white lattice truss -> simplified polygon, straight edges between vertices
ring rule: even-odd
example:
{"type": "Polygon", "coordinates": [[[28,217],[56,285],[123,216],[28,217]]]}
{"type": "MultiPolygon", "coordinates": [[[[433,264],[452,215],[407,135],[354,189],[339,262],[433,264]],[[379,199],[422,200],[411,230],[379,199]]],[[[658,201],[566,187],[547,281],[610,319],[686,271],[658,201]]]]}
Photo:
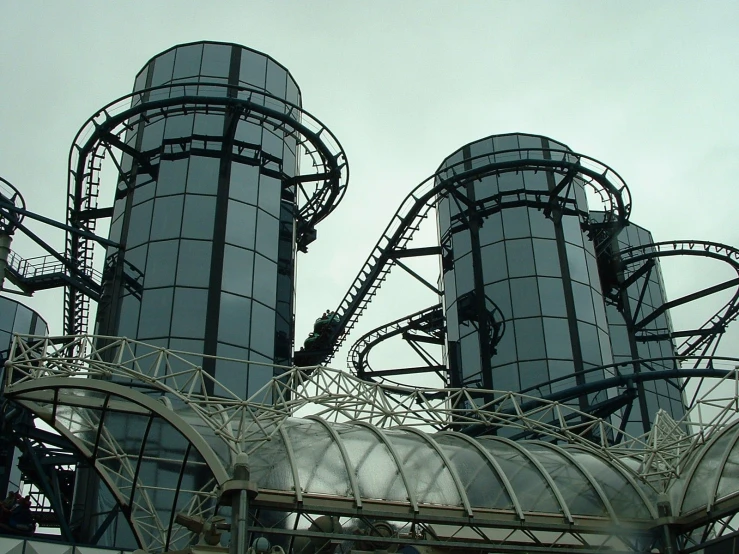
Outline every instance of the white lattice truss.
{"type": "MultiPolygon", "coordinates": [[[[651,433],[638,437],[628,436],[608,422],[566,405],[510,392],[457,389],[416,389],[385,386],[360,380],[348,373],[323,367],[305,368],[278,368],[281,374],[245,401],[217,382],[185,353],[158,348],[125,338],[83,335],[66,337],[16,336],[6,368],[6,395],[25,405],[73,441],[89,457],[123,506],[130,500],[131,519],[143,546],[155,552],[188,531],[159,518],[150,498],[158,488],[135,482],[141,453],[127,453],[100,420],[105,410],[163,417],[189,440],[203,458],[188,463],[200,464],[213,476],[191,490],[178,489],[177,494],[188,500],[177,511],[198,516],[211,515],[218,487],[228,480],[231,461],[239,452],[250,452],[279,432],[281,423],[289,417],[312,414],[331,422],[365,422],[383,429],[405,426],[430,430],[461,430],[474,426],[505,426],[531,438],[549,437],[579,445],[636,473],[660,493],[684,472],[690,453],[734,420],[739,408],[739,381],[735,370],[722,379],[713,379],[682,420],[675,421],[661,412],[651,433]],[[176,414],[196,415],[199,425],[207,427],[221,442],[228,454],[216,455],[203,436],[176,414]],[[150,394],[135,393],[130,386],[145,387],[150,394]],[[135,488],[137,493],[125,499],[121,492],[135,488]],[[608,441],[620,433],[622,440],[616,445],[608,441]],[[212,396],[216,384],[223,394],[212,396]],[[88,352],[84,357],[75,356],[74,352],[88,352]],[[151,391],[162,398],[154,400],[151,391]]],[[[264,365],[234,359],[243,364],[264,365]]],[[[726,362],[732,369],[738,360],[726,362]]]]}

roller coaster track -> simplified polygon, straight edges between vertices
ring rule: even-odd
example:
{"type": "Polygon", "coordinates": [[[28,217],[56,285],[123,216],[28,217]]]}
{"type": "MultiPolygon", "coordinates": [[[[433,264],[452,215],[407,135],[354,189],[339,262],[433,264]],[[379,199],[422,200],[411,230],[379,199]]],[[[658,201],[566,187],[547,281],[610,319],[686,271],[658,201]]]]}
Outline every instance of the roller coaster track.
{"type": "MultiPolygon", "coordinates": [[[[289,178],[284,172],[279,159],[262,150],[260,145],[245,143],[234,139],[236,125],[232,124],[223,137],[196,136],[183,140],[219,146],[216,152],[243,158],[246,163],[259,166],[261,172],[268,173],[296,186],[298,190],[297,244],[303,251],[315,235],[315,226],[333,211],[345,194],[348,177],[348,166],[342,147],[334,135],[318,120],[298,106],[257,89],[219,83],[197,82],[148,88],[122,97],[108,104],[93,115],[78,132],[70,150],[67,195],[67,223],[73,228],[94,234],[97,217],[110,217],[113,208],[98,208],[100,172],[104,158],[109,155],[129,189],[132,185],[133,172],[124,170],[122,162],[125,153],[135,160],[139,171],[155,177],[158,169],[158,158],[166,148],[175,149],[184,141],[177,139],[147,152],[139,152],[125,142],[126,132],[135,130],[142,121],[148,124],[176,115],[194,113],[220,113],[233,115],[232,121],[249,120],[292,136],[305,154],[312,160],[312,172],[289,178]],[[189,94],[195,85],[200,95],[189,94]]],[[[89,297],[70,287],[65,288],[65,333],[70,334],[84,333],[87,327],[89,297]]],[[[67,231],[65,256],[67,260],[78,260],[83,273],[90,273],[93,261],[93,241],[77,233],[67,231]]]]}
{"type": "MultiPolygon", "coordinates": [[[[4,178],[0,177],[0,199],[5,204],[12,207],[16,210],[25,210],[25,201],[20,192],[17,188],[4,178]]],[[[0,231],[11,235],[19,223],[23,221],[23,215],[16,215],[17,222],[7,217],[4,213],[0,212],[0,231]]]]}
{"type": "MultiPolygon", "coordinates": [[[[625,249],[620,254],[620,264],[622,269],[630,268],[642,262],[649,263],[658,257],[679,256],[686,255],[713,258],[729,264],[737,273],[737,277],[699,291],[665,303],[632,323],[638,340],[668,340],[678,338],[685,338],[677,348],[677,352],[680,357],[692,356],[699,352],[705,355],[713,345],[714,350],[727,326],[739,316],[739,250],[723,244],[704,241],[664,241],[625,249]],[[674,331],[670,333],[658,334],[650,333],[645,327],[669,309],[713,294],[732,287],[736,287],[733,296],[711,317],[698,329],[674,331]]],[[[637,281],[628,279],[621,285],[624,289],[637,281]]],[[[642,289],[636,315],[638,315],[644,293],[642,289]]],[[[645,278],[645,290],[649,279],[645,278]]],[[[634,269],[633,275],[640,275],[634,269]]]]}
{"type": "MultiPolygon", "coordinates": [[[[348,356],[348,366],[353,367],[357,376],[364,379],[370,379],[380,375],[370,367],[368,356],[371,348],[388,339],[400,335],[409,340],[410,331],[425,333],[425,340],[439,344],[443,342],[445,333],[444,316],[441,303],[395,320],[373,330],[364,335],[351,346],[348,356]]],[[[398,370],[387,370],[380,372],[383,376],[396,374],[398,370]]],[[[430,365],[425,369],[430,371],[435,369],[430,365]]],[[[409,370],[400,370],[405,374],[409,370]]]]}
{"type": "MultiPolygon", "coordinates": [[[[627,187],[618,174],[597,160],[568,150],[533,148],[521,148],[476,156],[441,169],[414,188],[393,216],[336,310],[339,321],[325,343],[314,350],[296,352],[294,363],[299,366],[311,366],[329,362],[353,328],[397,260],[401,256],[421,223],[442,196],[453,195],[473,212],[492,213],[507,206],[532,206],[546,210],[567,208],[572,202],[568,197],[569,186],[576,177],[596,193],[603,204],[602,210],[606,215],[604,221],[597,224],[601,230],[604,222],[610,226],[609,236],[613,236],[626,225],[631,209],[631,198],[627,187]],[[474,202],[458,194],[457,189],[468,182],[490,175],[517,171],[545,171],[562,175],[560,182],[550,191],[524,189],[508,191],[474,202]]],[[[583,225],[595,224],[584,217],[583,225]]]]}
{"type": "MultiPolygon", "coordinates": [[[[442,374],[447,368],[431,361],[426,351],[420,351],[413,343],[417,341],[443,345],[446,331],[443,309],[441,303],[390,322],[365,334],[353,344],[349,351],[347,364],[360,378],[373,380],[378,377],[389,382],[386,376],[434,371],[448,384],[448,376],[442,374]],[[369,363],[369,351],[382,342],[398,335],[402,336],[427,363],[427,367],[383,370],[374,370],[369,363]],[[417,336],[413,331],[425,334],[417,336]]],[[[488,300],[493,307],[489,312],[488,328],[490,332],[489,343],[491,352],[495,353],[495,348],[500,341],[505,331],[505,321],[498,307],[488,300]]]]}

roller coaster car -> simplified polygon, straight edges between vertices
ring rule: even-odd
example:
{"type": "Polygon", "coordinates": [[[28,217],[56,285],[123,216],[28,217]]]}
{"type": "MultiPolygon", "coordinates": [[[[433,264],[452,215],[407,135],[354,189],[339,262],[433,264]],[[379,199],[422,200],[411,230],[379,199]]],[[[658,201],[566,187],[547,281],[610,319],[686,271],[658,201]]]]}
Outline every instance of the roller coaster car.
{"type": "Polygon", "coordinates": [[[31,510],[30,502],[26,499],[20,498],[10,509],[4,502],[0,507],[0,531],[7,533],[32,536],[36,529],[36,525],[31,510]]]}
{"type": "Polygon", "coordinates": [[[338,326],[339,322],[339,317],[335,312],[327,311],[319,318],[315,320],[314,325],[314,333],[321,335],[326,331],[332,331],[338,326]]]}

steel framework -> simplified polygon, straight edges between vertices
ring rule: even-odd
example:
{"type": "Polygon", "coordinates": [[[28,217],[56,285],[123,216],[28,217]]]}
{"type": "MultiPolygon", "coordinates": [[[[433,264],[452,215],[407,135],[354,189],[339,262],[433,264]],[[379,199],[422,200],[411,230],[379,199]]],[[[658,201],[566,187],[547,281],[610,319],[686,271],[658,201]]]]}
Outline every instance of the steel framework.
{"type": "MultiPolygon", "coordinates": [[[[236,140],[233,135],[222,137],[194,136],[183,144],[182,139],[164,140],[164,151],[175,153],[188,147],[203,149],[205,155],[225,153],[260,167],[262,171],[298,185],[297,244],[303,251],[315,237],[315,226],[333,211],[345,194],[349,171],[345,155],[338,140],[321,122],[300,107],[256,88],[207,82],[188,82],[149,88],[121,97],[100,109],[85,123],[77,134],[70,149],[69,166],[67,223],[72,230],[67,232],[65,260],[76,260],[82,271],[88,274],[92,269],[94,247],[89,235],[94,234],[97,219],[112,216],[112,208],[99,208],[97,200],[103,159],[107,157],[113,162],[127,187],[132,187],[131,172],[123,166],[123,155],[132,156],[141,170],[156,176],[162,148],[140,153],[125,143],[125,134],[142,122],[150,123],[183,113],[227,113],[237,120],[250,120],[293,136],[310,163],[306,173],[295,177],[286,177],[278,160],[256,145],[236,140]]],[[[70,287],[65,287],[65,331],[69,334],[83,334],[87,329],[89,297],[70,287]]]]}
{"type": "MultiPolygon", "coordinates": [[[[613,425],[562,403],[510,392],[457,389],[405,389],[363,381],[346,373],[322,367],[290,369],[246,401],[225,390],[223,397],[208,395],[210,375],[178,353],[115,337],[80,336],[52,338],[16,337],[7,368],[7,397],[32,411],[69,439],[103,478],[131,522],[141,545],[153,551],[165,549],[189,537],[187,529],[174,523],[175,512],[205,519],[216,515],[216,501],[237,455],[245,452],[258,457],[265,447],[283,443],[297,484],[289,490],[260,489],[251,506],[256,511],[251,530],[277,537],[317,537],[306,525],[322,514],[371,525],[379,521],[397,521],[395,536],[371,537],[379,544],[417,544],[459,548],[492,548],[508,552],[558,547],[568,551],[640,551],[662,546],[659,532],[666,522],[685,550],[701,538],[732,533],[731,519],[739,507],[736,490],[718,484],[739,460],[739,402],[739,372],[733,370],[739,359],[704,359],[704,364],[723,368],[723,378],[714,380],[683,420],[675,421],[662,412],[650,433],[639,437],[626,436],[613,425]],[[619,518],[619,532],[614,531],[614,510],[604,501],[609,516],[574,517],[560,495],[561,512],[552,515],[529,513],[514,499],[510,512],[487,511],[462,500],[459,505],[427,505],[410,495],[405,503],[364,497],[351,469],[348,449],[341,449],[344,424],[369,430],[392,453],[391,433],[416,436],[451,468],[446,452],[436,444],[446,436],[474,445],[484,441],[510,445],[535,463],[526,446],[502,438],[472,439],[458,433],[479,425],[522,433],[550,444],[535,443],[566,460],[593,455],[637,487],[645,500],[658,493],[689,496],[707,467],[719,470],[704,504],[673,502],[674,512],[669,521],[658,517],[656,500],[646,502],[651,516],[629,523],[619,518]],[[165,519],[154,498],[164,493],[161,485],[143,482],[142,449],[127,449],[106,426],[106,414],[124,413],[143,422],[142,445],[153,427],[164,426],[182,442],[177,459],[159,461],[207,473],[196,488],[187,488],[182,480],[167,492],[172,502],[165,519]],[[304,423],[327,433],[347,467],[349,493],[345,496],[315,494],[302,480],[290,432],[300,414],[309,414],[304,423]],[[616,443],[611,439],[620,433],[623,439],[616,443]]],[[[598,484],[592,467],[573,465],[583,483],[598,484]]],[[[326,537],[356,541],[356,532],[340,531],[326,537]]],[[[394,453],[401,479],[412,480],[403,470],[406,458],[394,453]]],[[[466,498],[459,475],[451,476],[460,497],[466,498]]],[[[597,485],[595,495],[609,502],[609,496],[597,485]]],[[[518,493],[509,483],[503,487],[515,498],[518,493]]],[[[488,467],[495,469],[495,460],[486,456],[488,467]]]]}
{"type": "Polygon", "coordinates": [[[584,216],[581,224],[594,235],[599,252],[627,224],[631,208],[631,197],[627,186],[616,172],[601,162],[585,155],[562,149],[523,148],[480,155],[439,170],[413,189],[403,201],[365,262],[334,313],[338,315],[338,322],[325,342],[311,351],[296,353],[295,364],[307,366],[329,363],[395,264],[399,266],[398,258],[417,255],[437,255],[443,253],[437,248],[409,249],[408,244],[424,219],[443,196],[451,196],[461,204],[465,212],[479,217],[496,212],[507,206],[532,206],[550,213],[555,207],[566,213],[572,212],[571,186],[574,179],[579,179],[601,201],[604,218],[599,222],[584,216]],[[540,191],[514,190],[476,200],[473,204],[457,191],[468,183],[485,176],[519,171],[547,171],[562,177],[556,187],[547,193],[540,191]]]}

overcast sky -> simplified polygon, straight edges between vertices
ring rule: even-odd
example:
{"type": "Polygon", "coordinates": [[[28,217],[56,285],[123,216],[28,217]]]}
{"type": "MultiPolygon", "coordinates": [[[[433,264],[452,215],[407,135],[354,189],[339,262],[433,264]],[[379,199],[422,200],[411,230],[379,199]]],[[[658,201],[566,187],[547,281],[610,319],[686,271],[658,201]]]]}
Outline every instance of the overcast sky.
{"type": "MultiPolygon", "coordinates": [[[[656,240],[695,238],[739,245],[736,217],[739,130],[739,3],[735,0],[639,2],[547,1],[270,1],[143,1],[105,2],[0,0],[3,17],[0,29],[0,174],[21,188],[31,211],[64,220],[68,150],[76,131],[100,106],[131,91],[134,76],[150,57],[175,44],[199,40],[232,41],[266,52],[288,68],[302,89],[304,108],[325,123],[344,145],[352,174],[344,202],[318,229],[318,239],[298,261],[298,342],[307,336],[312,320],[326,308],[337,305],[404,195],[436,169],[443,158],[466,143],[488,135],[515,131],[545,134],[613,167],[629,184],[633,200],[632,221],[652,230],[656,240]]],[[[435,296],[396,269],[347,343],[383,322],[435,303],[435,296]]],[[[668,296],[675,298],[732,276],[718,261],[663,261],[668,296]]],[[[61,294],[40,293],[28,303],[47,316],[54,333],[61,332],[61,294]]],[[[676,327],[700,326],[699,316],[718,306],[717,300],[673,312],[676,327]]],[[[64,235],[36,226],[37,231],[61,249],[64,235]]],[[[27,257],[39,253],[19,237],[14,248],[27,257]]],[[[103,183],[101,206],[111,205],[113,183],[103,183]]],[[[433,243],[433,224],[414,247],[433,243]]],[[[344,352],[334,360],[333,367],[345,367],[344,352]]],[[[737,354],[727,340],[723,353],[737,354]]]]}

